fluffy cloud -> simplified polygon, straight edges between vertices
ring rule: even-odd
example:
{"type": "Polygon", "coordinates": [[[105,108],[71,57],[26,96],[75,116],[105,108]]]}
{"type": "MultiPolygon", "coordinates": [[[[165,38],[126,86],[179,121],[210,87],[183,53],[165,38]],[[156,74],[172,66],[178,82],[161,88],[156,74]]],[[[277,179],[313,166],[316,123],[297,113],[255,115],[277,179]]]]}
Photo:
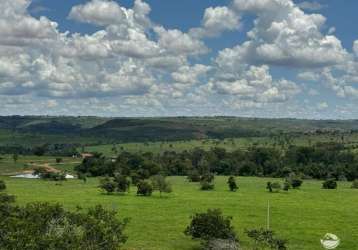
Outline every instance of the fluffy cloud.
{"type": "Polygon", "coordinates": [[[225,6],[221,6],[217,7],[210,7],[206,9],[202,21],[202,27],[190,29],[190,34],[195,37],[212,37],[219,36],[222,32],[227,31],[232,31],[237,30],[241,27],[240,20],[240,16],[236,12],[229,8],[225,6]]]}
{"type": "Polygon", "coordinates": [[[300,92],[300,88],[294,82],[283,79],[277,80],[273,80],[273,78],[269,72],[269,68],[266,64],[262,66],[248,66],[244,67],[239,71],[233,72],[229,72],[229,74],[219,75],[211,81],[212,90],[220,94],[227,95],[231,95],[242,101],[246,100],[250,103],[256,103],[258,104],[276,102],[284,102],[300,92]]]}
{"type": "Polygon", "coordinates": [[[325,22],[325,18],[319,14],[306,14],[296,5],[290,0],[234,0],[234,5],[238,11],[250,12],[258,16],[255,22],[254,28],[248,32],[249,41],[245,42],[241,45],[233,48],[231,53],[235,54],[240,60],[249,61],[252,63],[276,65],[296,67],[319,67],[337,64],[343,62],[346,58],[348,54],[342,47],[340,40],[331,35],[325,35],[321,33],[322,26],[325,22]]]}
{"type": "MultiPolygon", "coordinates": [[[[36,18],[30,15],[28,10],[31,0],[1,0],[0,7],[0,104],[6,114],[16,113],[16,107],[23,107],[22,113],[42,114],[46,108],[50,113],[79,114],[85,109],[87,114],[138,115],[227,114],[249,114],[242,110],[262,110],[261,115],[265,115],[269,109],[275,109],[278,114],[303,114],[304,110],[294,107],[295,96],[305,89],[312,95],[316,95],[310,87],[303,88],[297,79],[309,82],[321,82],[341,97],[358,98],[358,41],[354,43],[353,49],[355,56],[344,49],[332,30],[325,33],[325,19],[322,15],[305,13],[300,5],[296,5],[290,0],[234,0],[230,6],[209,7],[204,11],[200,26],[188,30],[171,29],[151,21],[149,17],[151,7],[143,0],[135,0],[132,8],[125,8],[113,0],[90,0],[72,8],[67,18],[74,22],[82,22],[93,25],[97,31],[90,34],[60,32],[58,24],[45,17],[36,18]],[[244,42],[233,47],[211,52],[206,43],[209,39],[217,39],[227,31],[240,32],[241,20],[247,13],[255,15],[255,21],[244,42]],[[277,67],[294,69],[298,79],[277,77],[272,73],[277,67]]],[[[318,108],[312,105],[312,112],[318,108]]]]}

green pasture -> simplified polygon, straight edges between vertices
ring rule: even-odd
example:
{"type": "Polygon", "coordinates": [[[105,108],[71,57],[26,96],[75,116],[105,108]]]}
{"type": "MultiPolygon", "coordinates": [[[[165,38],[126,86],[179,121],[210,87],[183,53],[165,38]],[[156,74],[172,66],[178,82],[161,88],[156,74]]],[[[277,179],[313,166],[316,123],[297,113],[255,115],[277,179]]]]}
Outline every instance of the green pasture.
{"type": "Polygon", "coordinates": [[[339,182],[337,190],[321,190],[322,181],[306,180],[300,190],[281,191],[280,193],[270,193],[265,190],[266,182],[270,179],[250,177],[238,177],[239,190],[234,193],[229,191],[226,183],[227,177],[216,177],[215,182],[216,186],[214,191],[200,191],[197,183],[190,183],[183,177],[170,177],[169,179],[173,186],[173,192],[161,198],[157,192],[151,197],[137,197],[135,187],[132,187],[130,193],[123,195],[104,195],[97,188],[100,179],[90,178],[87,183],[76,180],[65,181],[61,184],[49,181],[37,180],[16,179],[8,177],[0,177],[6,181],[9,193],[16,195],[18,204],[24,204],[37,201],[63,204],[67,209],[74,209],[78,206],[84,208],[100,204],[108,208],[118,210],[120,218],[127,217],[131,218],[126,231],[129,238],[123,249],[128,250],[193,250],[200,246],[198,242],[187,237],[182,233],[190,220],[190,216],[197,212],[202,212],[210,208],[221,208],[225,215],[233,216],[233,223],[241,242],[243,249],[252,249],[249,241],[244,232],[247,229],[265,227],[268,201],[270,202],[271,218],[270,227],[281,237],[289,240],[289,249],[296,250],[321,250],[320,239],[327,232],[337,234],[342,241],[339,250],[352,250],[357,249],[358,229],[358,190],[352,190],[349,182],[339,182]]]}

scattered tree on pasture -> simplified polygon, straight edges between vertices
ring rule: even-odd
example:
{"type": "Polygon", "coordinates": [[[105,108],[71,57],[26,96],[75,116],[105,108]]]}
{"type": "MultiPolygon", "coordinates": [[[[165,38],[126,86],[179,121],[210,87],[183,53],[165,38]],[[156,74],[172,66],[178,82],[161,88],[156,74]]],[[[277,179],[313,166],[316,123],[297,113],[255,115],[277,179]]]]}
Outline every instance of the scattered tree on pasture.
{"type": "Polygon", "coordinates": [[[235,177],[234,176],[230,176],[228,179],[228,181],[227,181],[230,191],[235,192],[238,188],[237,184],[236,183],[235,177]]]}
{"type": "Polygon", "coordinates": [[[124,193],[129,191],[131,182],[130,181],[126,176],[118,174],[116,174],[114,178],[114,182],[116,183],[116,190],[117,192],[124,193]]]}
{"type": "Polygon", "coordinates": [[[151,178],[153,189],[154,190],[158,190],[160,192],[160,196],[162,196],[162,193],[170,193],[172,192],[172,188],[170,183],[166,180],[164,176],[160,175],[156,175],[151,178]]]}
{"type": "Polygon", "coordinates": [[[213,174],[211,173],[207,173],[201,176],[200,186],[200,189],[206,191],[213,190],[215,186],[214,183],[214,178],[215,178],[213,174]]]}
{"type": "Polygon", "coordinates": [[[279,192],[281,189],[281,184],[277,182],[267,182],[267,184],[266,189],[270,190],[268,191],[272,193],[273,192],[279,192]]]}
{"type": "Polygon", "coordinates": [[[100,183],[99,187],[108,194],[111,194],[115,192],[117,186],[113,179],[108,177],[105,178],[100,181],[100,183]]]}
{"type": "Polygon", "coordinates": [[[153,187],[151,183],[147,180],[140,180],[137,185],[137,195],[146,196],[151,196],[153,191],[153,187]]]}
{"type": "Polygon", "coordinates": [[[325,181],[324,181],[322,185],[322,188],[325,189],[336,189],[337,187],[337,183],[335,179],[329,179],[325,181]]]}

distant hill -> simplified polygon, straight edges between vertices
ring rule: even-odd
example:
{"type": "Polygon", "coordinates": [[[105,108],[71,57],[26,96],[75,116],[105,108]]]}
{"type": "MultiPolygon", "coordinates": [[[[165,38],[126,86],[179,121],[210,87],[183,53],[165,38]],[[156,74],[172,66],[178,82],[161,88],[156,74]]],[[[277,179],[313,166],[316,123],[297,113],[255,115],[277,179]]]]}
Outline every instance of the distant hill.
{"type": "Polygon", "coordinates": [[[257,137],[275,135],[282,133],[323,133],[328,131],[333,132],[347,132],[358,131],[358,120],[315,120],[281,119],[244,118],[232,117],[183,117],[139,118],[112,118],[90,117],[61,117],[39,116],[0,116],[0,145],[9,144],[29,144],[54,143],[68,143],[91,144],[121,142],[176,140],[199,139],[208,138],[257,137]]]}

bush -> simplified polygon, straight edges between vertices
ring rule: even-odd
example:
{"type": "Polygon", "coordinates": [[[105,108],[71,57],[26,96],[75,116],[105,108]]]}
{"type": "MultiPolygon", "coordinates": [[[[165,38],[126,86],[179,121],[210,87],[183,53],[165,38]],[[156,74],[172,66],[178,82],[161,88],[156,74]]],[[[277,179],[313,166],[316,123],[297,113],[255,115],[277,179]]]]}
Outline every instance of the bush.
{"type": "Polygon", "coordinates": [[[63,159],[61,158],[56,158],[56,163],[62,163],[63,161],[63,159]]]}
{"type": "Polygon", "coordinates": [[[288,191],[291,187],[291,186],[290,182],[286,180],[283,185],[283,189],[284,191],[288,191]]]}
{"type": "Polygon", "coordinates": [[[351,188],[356,189],[358,189],[358,180],[354,180],[352,184],[351,188]]]}
{"type": "Polygon", "coordinates": [[[201,182],[208,182],[210,183],[214,181],[215,176],[211,173],[205,173],[207,174],[203,174],[200,179],[201,182]]]}
{"type": "Polygon", "coordinates": [[[160,194],[161,197],[163,192],[167,193],[171,193],[172,192],[172,188],[169,182],[166,181],[165,177],[160,175],[157,175],[152,177],[152,185],[154,190],[157,190],[161,193],[160,194]]]}
{"type": "Polygon", "coordinates": [[[327,180],[322,184],[322,188],[325,189],[336,189],[337,187],[337,182],[333,179],[329,179],[327,180]]]}
{"type": "Polygon", "coordinates": [[[0,223],[1,232],[0,249],[27,249],[31,250],[44,249],[60,250],[67,249],[79,250],[83,249],[102,250],[100,249],[118,250],[127,239],[123,232],[129,219],[119,220],[115,211],[109,211],[100,206],[96,206],[83,213],[65,211],[61,205],[52,205],[45,203],[33,203],[29,204],[24,207],[15,207],[8,203],[5,211],[4,208],[4,203],[2,203],[0,213],[1,218],[0,223]]]}
{"type": "Polygon", "coordinates": [[[255,248],[253,249],[265,249],[267,248],[280,250],[284,250],[288,249],[286,248],[287,241],[276,237],[274,232],[270,230],[267,230],[262,228],[260,229],[246,230],[246,233],[250,239],[251,238],[254,242],[255,248]]]}
{"type": "Polygon", "coordinates": [[[238,188],[238,187],[236,183],[235,177],[234,176],[230,176],[227,182],[229,186],[230,191],[231,191],[235,192],[238,188]]]}
{"type": "Polygon", "coordinates": [[[100,183],[99,188],[100,188],[108,194],[111,194],[115,192],[117,185],[113,180],[114,179],[110,178],[106,177],[107,178],[102,179],[100,183]]]}
{"type": "Polygon", "coordinates": [[[186,235],[190,236],[194,239],[199,239],[203,240],[208,241],[212,239],[229,239],[236,240],[236,234],[233,227],[232,228],[231,222],[232,218],[230,217],[223,216],[220,209],[216,209],[210,210],[210,209],[205,213],[198,213],[193,216],[190,224],[184,232],[186,235]]]}
{"type": "Polygon", "coordinates": [[[301,186],[303,182],[301,176],[294,173],[291,173],[287,179],[286,179],[290,184],[290,185],[293,189],[297,189],[301,186]]]}
{"type": "Polygon", "coordinates": [[[116,184],[116,191],[121,193],[125,193],[125,192],[129,191],[130,187],[130,181],[126,176],[120,175],[116,175],[114,179],[114,181],[116,184]]]}
{"type": "Polygon", "coordinates": [[[281,189],[281,184],[277,182],[267,182],[267,187],[265,188],[269,190],[269,192],[279,192],[281,189]]]}
{"type": "Polygon", "coordinates": [[[2,191],[6,190],[6,185],[4,181],[2,180],[0,180],[0,191],[2,191]]]}
{"type": "Polygon", "coordinates": [[[145,180],[142,180],[138,182],[137,187],[137,195],[147,196],[151,196],[153,191],[153,187],[149,181],[145,180]]]}
{"type": "Polygon", "coordinates": [[[214,185],[214,184],[207,181],[203,181],[199,184],[201,185],[200,189],[204,191],[208,191],[213,190],[215,186],[214,185]]]}

